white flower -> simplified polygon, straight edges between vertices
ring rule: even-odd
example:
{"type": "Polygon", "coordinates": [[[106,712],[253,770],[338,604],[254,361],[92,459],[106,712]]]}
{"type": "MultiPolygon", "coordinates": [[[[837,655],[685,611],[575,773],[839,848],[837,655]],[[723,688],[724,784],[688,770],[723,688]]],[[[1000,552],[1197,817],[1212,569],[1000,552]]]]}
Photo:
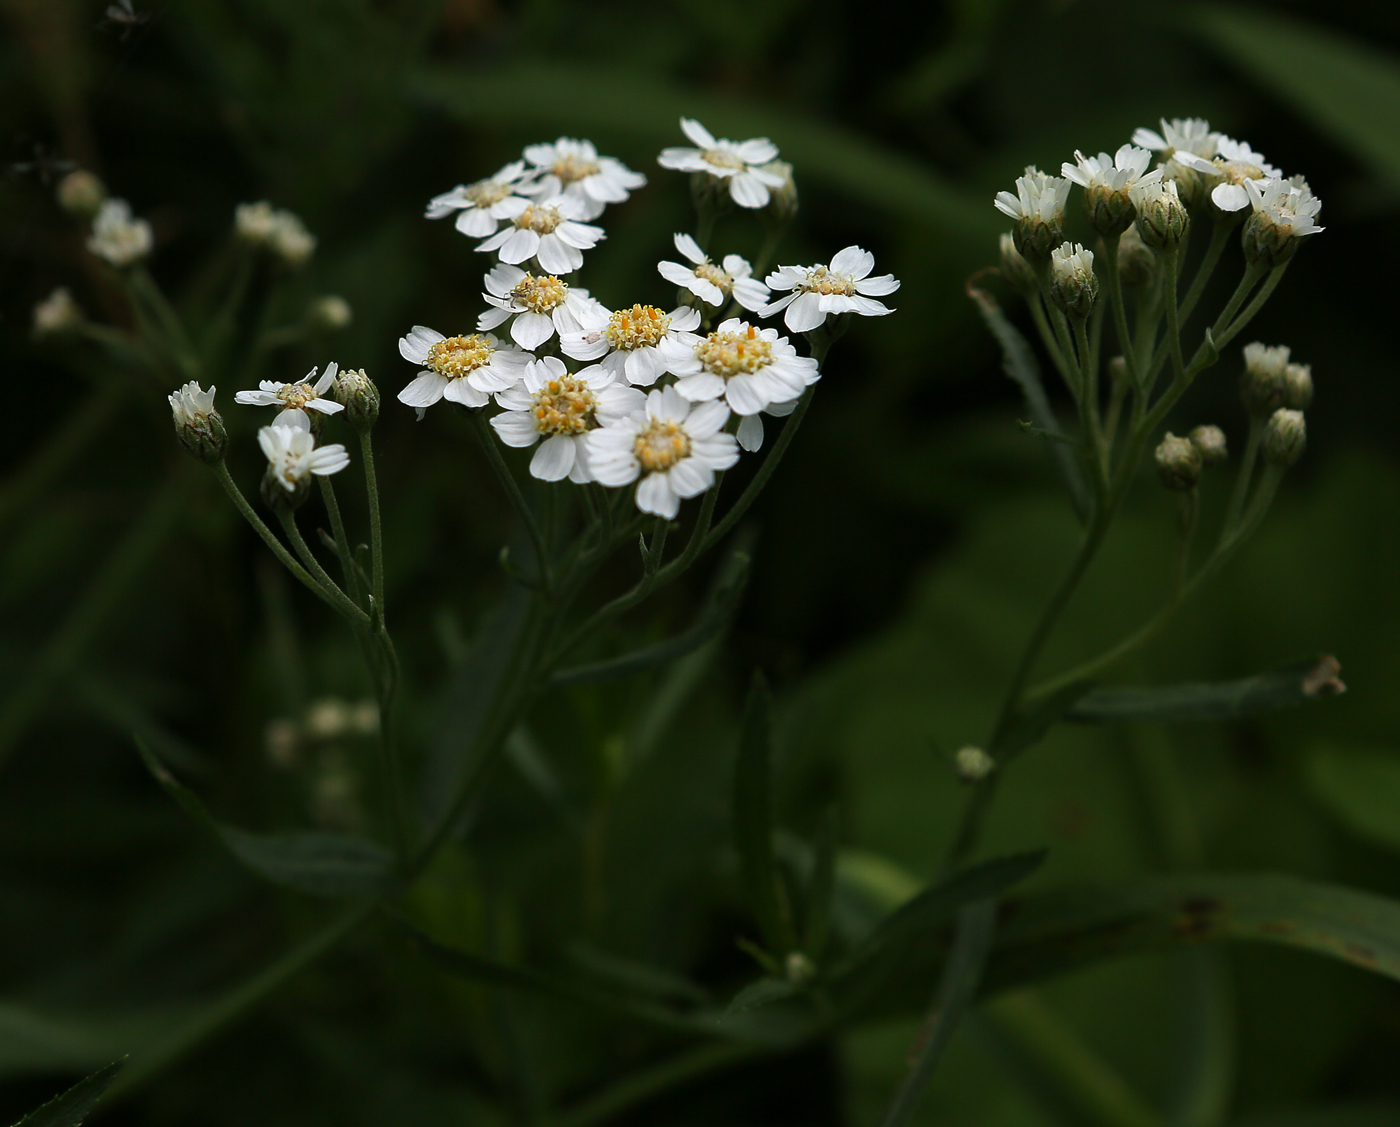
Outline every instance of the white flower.
{"type": "Polygon", "coordinates": [[[67,287],[59,286],[52,291],[49,296],[36,304],[33,310],[32,335],[37,339],[69,332],[82,324],[85,318],[82,310],[67,287]]]}
{"type": "Polygon", "coordinates": [[[483,252],[498,251],[500,261],[515,265],[534,257],[546,273],[563,274],[577,270],[583,263],[582,250],[591,248],[605,236],[601,228],[581,221],[587,212],[585,206],[576,196],[556,195],[532,202],[514,195],[498,206],[510,224],[477,245],[476,250],[483,252]]]}
{"type": "Polygon", "coordinates": [[[1250,375],[1260,379],[1281,383],[1290,361],[1291,350],[1287,345],[1267,346],[1257,341],[1244,346],[1243,353],[1245,366],[1250,375]]]}
{"type": "MultiPolygon", "coordinates": [[[[706,336],[663,342],[662,351],[667,354],[669,369],[679,377],[674,389],[693,403],[723,398],[734,413],[747,419],[763,412],[787,414],[802,392],[820,377],[816,360],[798,355],[792,344],[775,329],[759,329],[739,319],[731,317],[706,336]],[[770,409],[776,404],[788,405],[786,411],[774,412],[770,409]]],[[[741,422],[740,444],[746,449],[757,449],[745,439],[752,438],[752,423],[746,433],[741,422]]],[[[756,439],[761,444],[763,426],[758,422],[756,439]]]]}
{"type": "Polygon", "coordinates": [[[1160,119],[1161,132],[1145,128],[1138,128],[1131,139],[1133,144],[1160,154],[1164,160],[1169,159],[1179,152],[1208,159],[1216,155],[1220,133],[1211,130],[1206,119],[1160,119]]]}
{"type": "Polygon", "coordinates": [[[601,215],[607,205],[626,201],[631,191],[646,185],[646,177],[629,169],[614,157],[599,157],[591,141],[560,137],[555,143],[530,145],[524,151],[525,159],[534,166],[533,173],[540,177],[537,183],[538,194],[546,196],[561,194],[577,198],[584,206],[583,219],[592,219],[601,215]]]}
{"type": "Polygon", "coordinates": [[[1268,222],[1278,229],[1289,229],[1294,238],[1313,234],[1325,229],[1314,222],[1320,211],[1320,199],[1313,195],[1306,181],[1300,175],[1288,179],[1248,180],[1244,182],[1254,213],[1266,216],[1268,222]]]}
{"type": "Polygon", "coordinates": [[[1161,169],[1146,172],[1153,155],[1148,150],[1129,144],[1123,144],[1112,157],[1103,151],[1096,156],[1085,157],[1079,150],[1074,153],[1076,164],[1065,162],[1061,166],[1064,177],[1086,189],[1101,187],[1113,192],[1125,192],[1135,184],[1159,180],[1162,175],[1161,169]]]}
{"type": "Polygon", "coordinates": [[[548,481],[567,479],[579,483],[590,481],[587,435],[600,426],[609,426],[644,408],[645,394],[634,388],[613,384],[611,375],[595,364],[571,375],[557,357],[547,357],[528,364],[522,381],[497,395],[497,402],[507,410],[489,420],[503,442],[513,447],[528,447],[543,439],[531,461],[530,472],[534,477],[548,481]]]}
{"type": "Polygon", "coordinates": [[[324,476],[338,472],[346,467],[350,460],[343,444],[331,444],[317,448],[311,431],[298,427],[273,425],[260,428],[258,435],[258,441],[269,462],[268,474],[289,493],[294,493],[309,480],[309,474],[324,476]]]}
{"type": "Polygon", "coordinates": [[[662,167],[688,172],[699,172],[728,181],[728,190],[735,203],[746,208],[762,208],[769,202],[770,190],[783,188],[786,182],[781,175],[760,167],[774,160],[778,154],[778,148],[766,138],[757,138],[739,142],[715,138],[698,121],[682,117],[680,121],[682,131],[699,148],[673,147],[664,149],[657,160],[662,167]]]}
{"type": "Polygon", "coordinates": [[[152,249],[153,239],[150,225],[144,219],[132,219],[130,206],[124,199],[107,198],[93,221],[91,235],[86,244],[88,250],[116,267],[128,266],[148,255],[152,249]]]}
{"type": "Polygon", "coordinates": [[[1070,188],[1070,179],[1043,174],[1033,166],[1027,166],[1024,174],[1016,180],[1017,195],[1001,190],[994,199],[994,206],[1004,214],[1018,221],[1038,222],[1049,225],[1061,223],[1070,188]]]}
{"type": "Polygon", "coordinates": [[[196,381],[190,381],[168,396],[176,427],[197,426],[215,412],[214,399],[216,389],[212,386],[205,392],[196,381]]]}
{"type": "Polygon", "coordinates": [[[635,412],[614,424],[590,432],[587,442],[591,470],[595,479],[607,486],[622,487],[642,476],[635,495],[639,510],[669,519],[677,515],[680,499],[698,495],[713,485],[715,472],[731,467],[740,457],[736,438],[721,431],[729,415],[728,407],[717,400],[692,405],[671,386],[649,392],[644,411],[635,412]]]}
{"type": "Polygon", "coordinates": [[[730,295],[743,308],[754,312],[767,303],[770,295],[767,286],[753,278],[751,264],[739,255],[731,254],[724,257],[720,267],[710,261],[692,237],[686,234],[676,233],[673,237],[676,248],[693,266],[667,261],[658,263],[658,270],[662,277],[676,285],[688,290],[712,306],[721,307],[730,295]]]}
{"type": "Polygon", "coordinates": [[[570,286],[554,275],[535,276],[515,266],[499,263],[485,277],[487,292],[482,296],[494,308],[478,316],[477,329],[482,332],[494,329],[513,316],[510,328],[510,337],[524,349],[534,351],[557,333],[578,332],[589,326],[596,327],[607,321],[608,312],[586,289],[570,286]]]}
{"type": "Polygon", "coordinates": [[[1236,212],[1249,205],[1250,197],[1244,185],[1246,181],[1282,178],[1280,170],[1268,164],[1262,154],[1256,152],[1246,143],[1222,136],[1218,143],[1218,153],[1208,168],[1197,169],[1222,180],[1211,191],[1211,200],[1221,211],[1236,212]]]}
{"type": "Polygon", "coordinates": [[[505,166],[492,176],[468,185],[458,185],[451,190],[435,197],[429,203],[425,213],[428,219],[439,219],[460,210],[455,222],[456,230],[471,237],[482,238],[495,233],[501,221],[511,217],[501,207],[508,200],[522,198],[531,188],[531,184],[521,181],[525,174],[525,162],[515,161],[505,166]]]}
{"type": "Polygon", "coordinates": [[[305,409],[311,409],[327,415],[335,414],[344,409],[340,403],[321,397],[331,388],[338,372],[337,363],[331,362],[322,376],[317,380],[317,368],[313,368],[301,382],[284,384],[271,381],[260,381],[259,390],[239,391],[235,397],[235,402],[244,405],[279,406],[283,408],[273,421],[273,427],[298,427],[309,430],[312,425],[305,409]]]}
{"type": "Polygon", "coordinates": [[[894,311],[872,298],[894,293],[901,284],[890,274],[869,278],[874,262],[874,255],[858,246],[850,246],[839,251],[828,266],[801,267],[785,265],[769,275],[765,282],[774,290],[792,290],[788,295],[758,310],[758,315],[765,318],[786,307],[784,322],[792,332],[807,332],[823,324],[828,314],[855,313],[865,316],[882,316],[894,311]]]}
{"type": "Polygon", "coordinates": [[[235,231],[239,238],[256,245],[265,245],[270,241],[275,225],[274,213],[270,202],[265,200],[252,203],[237,204],[235,211],[235,231]]]}
{"type": "Polygon", "coordinates": [[[432,329],[419,325],[398,342],[402,357],[425,368],[397,395],[400,401],[416,409],[419,420],[423,417],[424,410],[444,398],[468,407],[484,407],[492,394],[507,389],[521,377],[532,356],[500,341],[491,333],[446,337],[432,329]]]}
{"type": "Polygon", "coordinates": [[[601,360],[601,365],[615,378],[624,378],[633,385],[648,386],[669,369],[667,358],[658,347],[663,341],[687,334],[699,326],[702,317],[693,307],[681,306],[667,314],[657,307],[637,305],[608,314],[605,322],[585,327],[584,331],[561,334],[560,347],[566,355],[579,360],[601,360]]]}
{"type": "Polygon", "coordinates": [[[252,245],[264,247],[291,265],[299,265],[309,258],[316,246],[316,240],[296,215],[284,209],[274,209],[267,200],[253,203],[241,204],[235,208],[235,231],[240,238],[252,245]]]}

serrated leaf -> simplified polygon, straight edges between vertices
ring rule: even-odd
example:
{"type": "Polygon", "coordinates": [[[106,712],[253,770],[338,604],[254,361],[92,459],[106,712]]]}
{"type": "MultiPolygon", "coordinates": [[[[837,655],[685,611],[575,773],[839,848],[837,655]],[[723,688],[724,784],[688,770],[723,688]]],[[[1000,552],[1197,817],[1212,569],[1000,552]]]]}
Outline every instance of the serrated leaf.
{"type": "Polygon", "coordinates": [[[123,1057],[88,1076],[64,1092],[21,1119],[14,1127],[78,1127],[92,1110],[126,1063],[123,1057]]]}
{"type": "Polygon", "coordinates": [[[390,854],[375,843],[351,835],[313,831],[293,831],[259,834],[224,825],[215,819],[199,797],[176,780],[139,738],[135,741],[145,765],[166,792],[247,868],[271,882],[317,896],[346,897],[380,895],[393,884],[393,860],[390,854]]]}
{"type": "Polygon", "coordinates": [[[792,950],[795,940],[774,851],[771,802],[770,715],[771,700],[766,682],[760,673],[755,672],[745,709],[734,776],[733,803],[734,830],[743,879],[750,905],[765,941],[771,951],[780,954],[792,950]]]}
{"type": "Polygon", "coordinates": [[[1330,654],[1252,676],[1228,682],[1199,683],[1146,687],[1096,687],[1080,698],[1065,714],[1066,719],[1091,722],[1156,721],[1199,721],[1233,719],[1275,711],[1344,693],[1345,685],[1336,677],[1341,667],[1330,654]]]}
{"type": "Polygon", "coordinates": [[[1352,831],[1377,844],[1394,849],[1400,849],[1400,820],[1396,817],[1400,808],[1400,753],[1378,749],[1322,748],[1313,753],[1307,764],[1307,776],[1314,793],[1330,811],[1352,831]]]}

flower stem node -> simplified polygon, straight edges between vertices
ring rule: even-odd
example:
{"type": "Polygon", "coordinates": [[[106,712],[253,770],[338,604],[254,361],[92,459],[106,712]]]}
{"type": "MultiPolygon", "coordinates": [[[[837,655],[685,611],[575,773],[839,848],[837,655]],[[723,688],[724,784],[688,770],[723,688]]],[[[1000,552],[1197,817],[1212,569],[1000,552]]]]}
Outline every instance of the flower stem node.
{"type": "Polygon", "coordinates": [[[59,205],[69,214],[85,219],[90,219],[96,216],[107,196],[105,185],[94,173],[83,169],[78,169],[64,177],[57,185],[56,194],[59,205]]]}
{"type": "Polygon", "coordinates": [[[1039,284],[1035,271],[1020,252],[1016,248],[1014,237],[1010,231],[1000,235],[1000,274],[1015,291],[1023,296],[1028,297],[1038,292],[1039,284]]]}
{"type": "Polygon", "coordinates": [[[1135,223],[1125,231],[1120,238],[1117,251],[1117,263],[1120,279],[1123,286],[1136,289],[1151,283],[1156,271],[1156,255],[1143,240],[1135,223]]]}
{"type": "Polygon", "coordinates": [[[366,430],[376,422],[380,408],[380,394],[376,386],[363,369],[342,371],[334,382],[332,393],[336,401],[344,407],[346,420],[358,431],[366,430]]]}
{"type": "Polygon", "coordinates": [[[1163,180],[1134,186],[1130,192],[1137,210],[1136,228],[1143,242],[1152,249],[1172,249],[1179,245],[1189,229],[1190,219],[1185,203],[1180,198],[1175,181],[1163,180]]]}
{"type": "Polygon", "coordinates": [[[954,755],[954,765],[956,773],[962,781],[972,783],[985,779],[996,767],[995,761],[984,749],[974,746],[963,746],[954,755]]]}
{"type": "Polygon", "coordinates": [[[197,382],[191,381],[168,396],[177,437],[188,453],[205,464],[216,464],[223,459],[228,443],[227,431],[223,419],[214,406],[215,387],[203,391],[197,382]]]}
{"type": "Polygon", "coordinates": [[[1271,415],[1266,426],[1262,443],[1263,457],[1268,464],[1288,468],[1297,462],[1306,447],[1306,429],[1303,411],[1285,408],[1280,408],[1271,415]]]}
{"type": "Polygon", "coordinates": [[[1241,383],[1241,398],[1251,417],[1263,420],[1279,407],[1287,405],[1299,410],[1304,404],[1285,404],[1289,388],[1288,372],[1290,351],[1287,346],[1266,346],[1259,342],[1252,342],[1244,347],[1245,370],[1241,383]]]}
{"type": "Polygon", "coordinates": [[[1160,479],[1165,488],[1178,492],[1189,492],[1198,485],[1203,462],[1202,453],[1190,439],[1176,436],[1168,432],[1155,451],[1154,456],[1160,479]]]}
{"type": "Polygon", "coordinates": [[[1201,425],[1193,429],[1189,435],[1190,442],[1196,449],[1204,465],[1216,464],[1224,461],[1228,458],[1227,439],[1222,429],[1213,425],[1201,425]]]}
{"type": "Polygon", "coordinates": [[[1050,288],[1052,299],[1066,314],[1079,319],[1086,318],[1092,310],[1098,295],[1098,282],[1093,270],[1093,252],[1076,243],[1063,243],[1052,252],[1050,258],[1051,273],[1050,288]]]}

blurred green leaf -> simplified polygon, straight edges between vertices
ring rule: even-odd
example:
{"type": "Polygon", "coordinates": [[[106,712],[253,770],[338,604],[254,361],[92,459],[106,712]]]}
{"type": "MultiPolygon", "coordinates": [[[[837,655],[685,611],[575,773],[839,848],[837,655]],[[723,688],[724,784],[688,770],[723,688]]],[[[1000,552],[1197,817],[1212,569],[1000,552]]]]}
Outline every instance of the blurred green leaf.
{"type": "Polygon", "coordinates": [[[125,1057],[91,1074],[60,1095],[24,1117],[14,1127],[78,1127],[92,1110],[125,1064],[125,1057]]]}
{"type": "Polygon", "coordinates": [[[830,928],[836,883],[836,865],[838,848],[836,811],[832,809],[824,819],[814,852],[811,877],[807,891],[803,922],[802,948],[811,959],[820,960],[825,949],[830,928]]]}
{"type": "Polygon", "coordinates": [[[214,819],[201,800],[173,777],[139,738],[135,741],[145,765],[158,782],[192,818],[201,824],[247,868],[273,883],[318,896],[343,897],[379,895],[393,885],[393,860],[389,853],[371,841],[349,835],[311,831],[292,831],[268,834],[256,834],[222,824],[214,819]]]}
{"type": "Polygon", "coordinates": [[[1092,689],[1093,683],[1085,679],[1068,684],[1044,699],[1027,703],[1010,717],[1004,728],[999,731],[988,750],[1003,767],[1022,752],[1032,747],[1092,689]]]}
{"type": "Polygon", "coordinates": [[[782,954],[794,949],[795,943],[791,919],[774,853],[771,799],[771,737],[770,722],[771,696],[761,672],[755,671],[746,704],[734,777],[733,805],[735,837],[749,903],[765,941],[771,951],[782,954]]]}
{"type": "Polygon", "coordinates": [[[1314,752],[1307,761],[1307,776],[1316,796],[1349,829],[1368,840],[1392,849],[1400,849],[1400,754],[1379,749],[1343,748],[1324,747],[1314,752]]]}
{"type": "Polygon", "coordinates": [[[796,983],[788,980],[769,977],[764,977],[740,990],[729,1003],[726,1013],[741,1013],[794,996],[802,988],[796,983]]]}
{"type": "Polygon", "coordinates": [[[1235,719],[1274,711],[1341,694],[1346,688],[1337,676],[1340,668],[1335,658],[1325,655],[1253,676],[1226,682],[1185,684],[1152,687],[1094,688],[1067,711],[1066,719],[1091,722],[1158,721],[1200,721],[1235,719]]]}
{"type": "Polygon", "coordinates": [[[1275,12],[1222,6],[1204,6],[1196,10],[1191,24],[1218,50],[1313,121],[1324,132],[1346,146],[1393,183],[1400,180],[1400,58],[1311,23],[1275,12]]]}

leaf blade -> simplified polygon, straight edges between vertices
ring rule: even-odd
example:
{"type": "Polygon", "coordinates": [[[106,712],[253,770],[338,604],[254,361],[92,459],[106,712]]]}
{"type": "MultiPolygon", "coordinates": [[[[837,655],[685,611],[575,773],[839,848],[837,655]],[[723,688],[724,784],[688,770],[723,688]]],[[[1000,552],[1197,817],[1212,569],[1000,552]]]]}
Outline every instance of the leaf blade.
{"type": "Polygon", "coordinates": [[[78,1127],[92,1110],[127,1062],[123,1057],[88,1076],[20,1120],[14,1127],[78,1127]]]}

